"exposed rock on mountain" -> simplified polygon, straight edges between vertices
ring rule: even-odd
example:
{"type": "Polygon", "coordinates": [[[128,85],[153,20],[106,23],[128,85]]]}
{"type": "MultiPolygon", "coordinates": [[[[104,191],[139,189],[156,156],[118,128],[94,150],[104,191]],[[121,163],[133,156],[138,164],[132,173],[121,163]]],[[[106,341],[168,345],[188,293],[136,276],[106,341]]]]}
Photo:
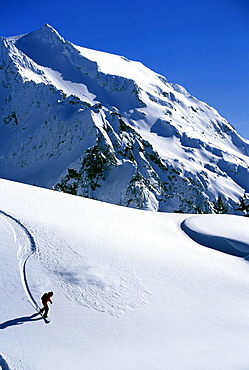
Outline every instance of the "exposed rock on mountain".
{"type": "Polygon", "coordinates": [[[155,211],[201,213],[211,212],[246,213],[241,207],[240,201],[247,199],[249,188],[249,142],[238,135],[236,131],[215,109],[193,97],[181,86],[167,82],[166,78],[153,72],[140,63],[128,60],[124,57],[82,48],[64,40],[51,26],[45,25],[42,29],[25,35],[0,39],[0,177],[8,179],[50,188],[125,206],[155,211]]]}

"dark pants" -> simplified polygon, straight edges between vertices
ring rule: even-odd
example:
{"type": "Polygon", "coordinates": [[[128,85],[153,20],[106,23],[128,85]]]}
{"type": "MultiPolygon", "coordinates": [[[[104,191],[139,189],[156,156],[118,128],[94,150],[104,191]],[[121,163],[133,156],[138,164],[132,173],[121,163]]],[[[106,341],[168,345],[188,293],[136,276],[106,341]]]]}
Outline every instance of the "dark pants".
{"type": "Polygon", "coordinates": [[[44,305],[42,309],[41,308],[40,312],[44,312],[43,316],[47,317],[49,308],[47,302],[46,304],[42,304],[44,305]]]}

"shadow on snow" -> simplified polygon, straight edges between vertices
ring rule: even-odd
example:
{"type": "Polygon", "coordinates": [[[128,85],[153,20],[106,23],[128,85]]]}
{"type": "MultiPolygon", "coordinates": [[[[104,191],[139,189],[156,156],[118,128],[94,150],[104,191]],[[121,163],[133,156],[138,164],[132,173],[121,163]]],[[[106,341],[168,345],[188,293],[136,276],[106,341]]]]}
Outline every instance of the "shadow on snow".
{"type": "Polygon", "coordinates": [[[42,320],[42,318],[41,316],[37,318],[36,318],[39,314],[40,313],[36,313],[30,316],[22,317],[13,319],[0,324],[0,329],[4,329],[11,326],[21,325],[27,322],[32,322],[42,320]]]}
{"type": "Polygon", "coordinates": [[[199,244],[212,249],[234,256],[243,258],[248,261],[249,259],[249,244],[247,243],[241,242],[237,240],[232,240],[231,238],[227,238],[223,236],[215,235],[211,235],[198,232],[187,226],[185,219],[181,224],[181,229],[193,240],[199,244]]]}
{"type": "Polygon", "coordinates": [[[2,370],[10,370],[10,369],[7,363],[4,358],[3,358],[1,354],[0,355],[0,366],[2,370]]]}

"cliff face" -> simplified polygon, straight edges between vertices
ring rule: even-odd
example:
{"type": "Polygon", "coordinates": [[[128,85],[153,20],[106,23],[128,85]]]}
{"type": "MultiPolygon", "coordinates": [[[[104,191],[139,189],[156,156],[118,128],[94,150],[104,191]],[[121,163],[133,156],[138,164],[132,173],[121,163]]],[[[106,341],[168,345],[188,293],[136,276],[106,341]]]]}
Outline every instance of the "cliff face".
{"type": "Polygon", "coordinates": [[[200,213],[226,211],[236,214],[239,200],[249,191],[249,142],[238,135],[234,128],[213,108],[193,97],[181,86],[168,83],[166,79],[150,70],[138,62],[134,62],[122,57],[79,47],[65,40],[48,24],[41,29],[23,36],[1,39],[0,58],[0,176],[8,179],[56,189],[125,206],[157,211],[200,213]]]}

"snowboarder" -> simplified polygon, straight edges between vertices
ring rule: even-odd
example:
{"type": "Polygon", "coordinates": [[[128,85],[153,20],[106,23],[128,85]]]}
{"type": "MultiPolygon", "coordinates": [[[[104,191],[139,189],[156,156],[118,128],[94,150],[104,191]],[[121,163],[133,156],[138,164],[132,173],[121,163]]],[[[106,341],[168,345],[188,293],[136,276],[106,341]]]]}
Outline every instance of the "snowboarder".
{"type": "Polygon", "coordinates": [[[47,293],[44,293],[42,297],[41,298],[41,299],[43,306],[40,311],[41,314],[44,311],[43,317],[46,318],[48,314],[49,307],[48,306],[48,302],[53,303],[51,299],[52,295],[53,297],[53,292],[51,291],[47,293]]]}

